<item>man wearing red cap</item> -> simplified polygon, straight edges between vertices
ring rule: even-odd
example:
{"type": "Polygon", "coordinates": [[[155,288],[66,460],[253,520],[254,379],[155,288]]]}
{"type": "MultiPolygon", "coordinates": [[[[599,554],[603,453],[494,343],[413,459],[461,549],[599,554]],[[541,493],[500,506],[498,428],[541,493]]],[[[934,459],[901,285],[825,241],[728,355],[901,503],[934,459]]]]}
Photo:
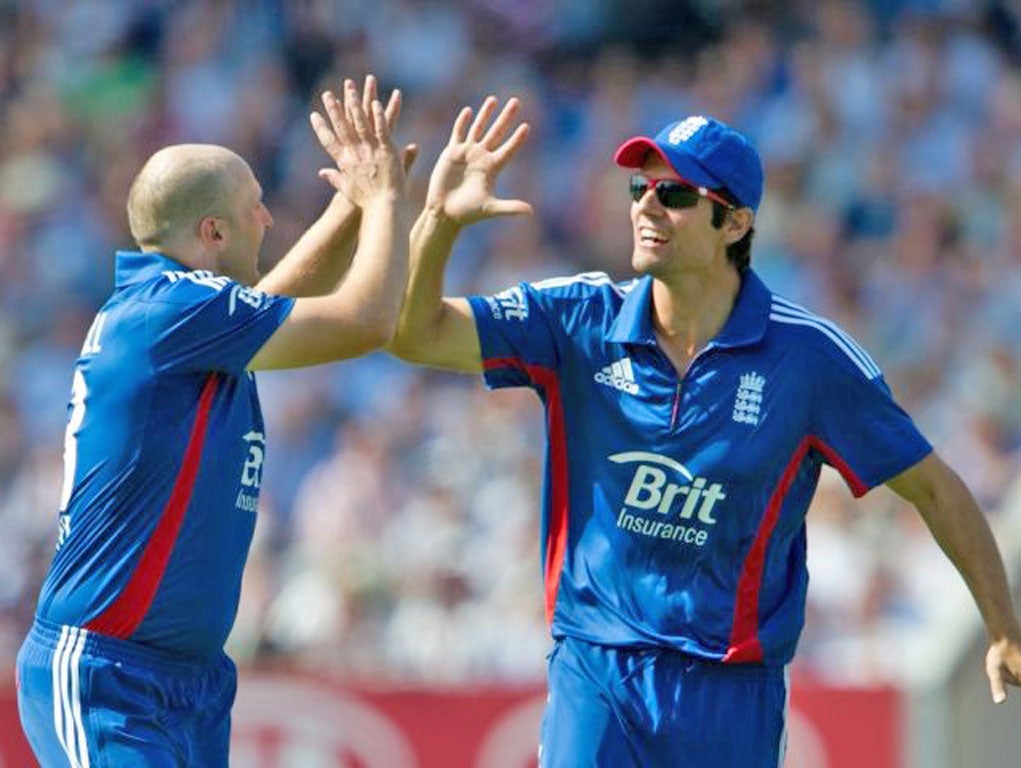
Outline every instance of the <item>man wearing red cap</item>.
{"type": "Polygon", "coordinates": [[[756,150],[741,134],[712,117],[692,116],[666,126],[655,138],[635,137],[618,148],[616,162],[635,171],[630,180],[634,280],[617,283],[601,272],[521,284],[493,296],[442,298],[443,271],[459,229],[481,218],[531,212],[528,203],[494,197],[495,178],[527,138],[526,123],[511,130],[519,104],[512,98],[493,121],[498,102],[490,97],[473,122],[471,109],[462,110],[431,177],[426,207],[411,233],[411,279],[391,352],[412,362],[484,375],[488,387],[530,386],[545,404],[548,437],[542,518],[546,614],[555,643],[549,662],[550,696],[542,728],[540,762],[544,768],[595,766],[774,767],[783,763],[788,665],[802,628],[807,585],[804,518],[824,462],[837,469],[856,496],[884,483],[913,503],[972,591],[990,636],[986,668],[995,702],[1021,678],[1021,633],[1011,605],[1004,568],[990,530],[967,487],[939,457],[891,395],[878,366],[852,338],[831,322],[770,292],[749,267],[754,218],[763,194],[763,168],[756,150]]]}

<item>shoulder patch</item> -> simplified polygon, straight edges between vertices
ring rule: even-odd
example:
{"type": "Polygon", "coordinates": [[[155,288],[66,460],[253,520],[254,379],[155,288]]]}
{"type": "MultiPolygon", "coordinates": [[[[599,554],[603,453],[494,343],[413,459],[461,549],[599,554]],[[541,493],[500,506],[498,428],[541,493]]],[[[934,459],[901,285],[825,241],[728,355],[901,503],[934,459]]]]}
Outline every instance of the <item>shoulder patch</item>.
{"type": "Polygon", "coordinates": [[[519,286],[513,286],[492,296],[484,297],[495,320],[512,320],[525,321],[528,317],[528,305],[525,298],[523,289],[519,286]]]}

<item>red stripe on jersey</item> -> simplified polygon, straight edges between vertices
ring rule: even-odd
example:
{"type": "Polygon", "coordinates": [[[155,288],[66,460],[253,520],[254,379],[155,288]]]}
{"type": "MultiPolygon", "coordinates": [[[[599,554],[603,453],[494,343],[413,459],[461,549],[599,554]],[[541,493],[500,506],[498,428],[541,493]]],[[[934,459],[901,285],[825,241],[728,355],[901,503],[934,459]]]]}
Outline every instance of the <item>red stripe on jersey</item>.
{"type": "Polygon", "coordinates": [[[529,365],[516,358],[493,358],[483,362],[486,371],[512,366],[527,373],[534,383],[543,388],[546,396],[547,425],[551,466],[550,497],[550,516],[544,567],[545,599],[545,612],[547,623],[552,624],[556,601],[566,548],[569,512],[567,444],[564,413],[558,377],[553,370],[535,365],[529,365]]]}
{"type": "Polygon", "coordinates": [[[200,464],[212,402],[218,383],[217,374],[210,374],[200,395],[196,415],[182,464],[168,500],[135,568],[134,572],[122,592],[104,612],[87,623],[84,628],[107,636],[127,638],[135,631],[147,613],[163,576],[190,501],[200,464]]]}
{"type": "Polygon", "coordinates": [[[839,472],[855,497],[860,497],[868,492],[869,488],[834,449],[817,437],[812,437],[812,446],[823,454],[827,462],[839,472]]]}
{"type": "Polygon", "coordinates": [[[834,449],[815,436],[810,435],[801,440],[784,470],[770,498],[755,538],[743,564],[738,584],[730,644],[723,661],[729,663],[762,662],[763,652],[758,636],[759,601],[768,544],[779,518],[783,503],[793,483],[802,462],[810,449],[818,449],[830,464],[840,472],[856,497],[864,494],[868,488],[834,449]]]}

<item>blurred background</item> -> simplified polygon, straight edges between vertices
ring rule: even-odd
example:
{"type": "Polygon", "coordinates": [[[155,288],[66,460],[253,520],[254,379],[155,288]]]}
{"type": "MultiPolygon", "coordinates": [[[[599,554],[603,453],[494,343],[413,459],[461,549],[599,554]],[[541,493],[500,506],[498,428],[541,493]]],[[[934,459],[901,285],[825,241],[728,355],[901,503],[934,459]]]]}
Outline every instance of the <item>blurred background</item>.
{"type": "MultiPolygon", "coordinates": [[[[306,119],[321,90],[370,71],[406,95],[398,139],[424,148],[412,178],[417,201],[458,108],[491,94],[521,96],[533,135],[503,177],[501,193],[533,202],[536,216],[479,225],[463,233],[448,273],[449,293],[494,292],[519,281],[596,270],[627,278],[631,243],[625,173],[612,165],[612,151],[621,140],[692,112],[717,115],[751,136],[767,163],[767,192],[758,218],[752,265],[774,290],[838,321],[870,350],[900,401],[985,507],[1013,571],[1017,569],[1021,494],[1021,18],[1013,3],[975,0],[685,0],[459,0],[160,1],[0,1],[0,662],[8,680],[54,545],[71,368],[93,315],[111,288],[113,250],[132,247],[124,207],[128,185],[148,155],[166,143],[224,143],[251,162],[275,219],[261,257],[270,268],[325,204],[329,191],[314,173],[325,162],[306,119]]],[[[543,617],[537,531],[543,436],[542,408],[531,392],[488,394],[477,379],[417,370],[379,355],[350,363],[259,377],[269,442],[257,531],[230,651],[243,667],[241,688],[267,670],[330,680],[345,697],[355,690],[541,691],[549,640],[543,617]]],[[[825,474],[809,517],[810,613],[794,672],[806,691],[883,691],[897,712],[891,765],[982,765],[947,755],[971,737],[967,717],[988,720],[990,705],[959,687],[982,683],[978,611],[915,514],[883,489],[855,502],[836,475],[825,474]]],[[[252,766],[347,764],[268,756],[256,738],[235,754],[252,766]]],[[[802,736],[798,765],[841,765],[809,745],[802,736]]]]}

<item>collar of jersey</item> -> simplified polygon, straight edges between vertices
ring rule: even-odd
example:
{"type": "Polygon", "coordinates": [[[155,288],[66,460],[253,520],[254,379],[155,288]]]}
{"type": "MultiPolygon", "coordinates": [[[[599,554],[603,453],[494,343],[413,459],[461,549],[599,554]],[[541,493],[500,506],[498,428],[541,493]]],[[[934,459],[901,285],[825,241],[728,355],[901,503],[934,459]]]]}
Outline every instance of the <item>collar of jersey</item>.
{"type": "Polygon", "coordinates": [[[188,271],[189,268],[159,253],[132,251],[118,251],[116,254],[115,283],[117,287],[135,283],[142,282],[156,278],[165,271],[188,271]]]}
{"type": "MultiPolygon", "coordinates": [[[[754,344],[763,338],[767,329],[771,302],[771,293],[758,276],[750,268],[745,274],[732,311],[722,330],[708,345],[714,347],[736,347],[754,344]]],[[[639,279],[632,290],[627,294],[615,320],[608,330],[607,339],[612,342],[648,345],[657,344],[652,323],[651,305],[653,277],[646,276],[639,279]]]]}

